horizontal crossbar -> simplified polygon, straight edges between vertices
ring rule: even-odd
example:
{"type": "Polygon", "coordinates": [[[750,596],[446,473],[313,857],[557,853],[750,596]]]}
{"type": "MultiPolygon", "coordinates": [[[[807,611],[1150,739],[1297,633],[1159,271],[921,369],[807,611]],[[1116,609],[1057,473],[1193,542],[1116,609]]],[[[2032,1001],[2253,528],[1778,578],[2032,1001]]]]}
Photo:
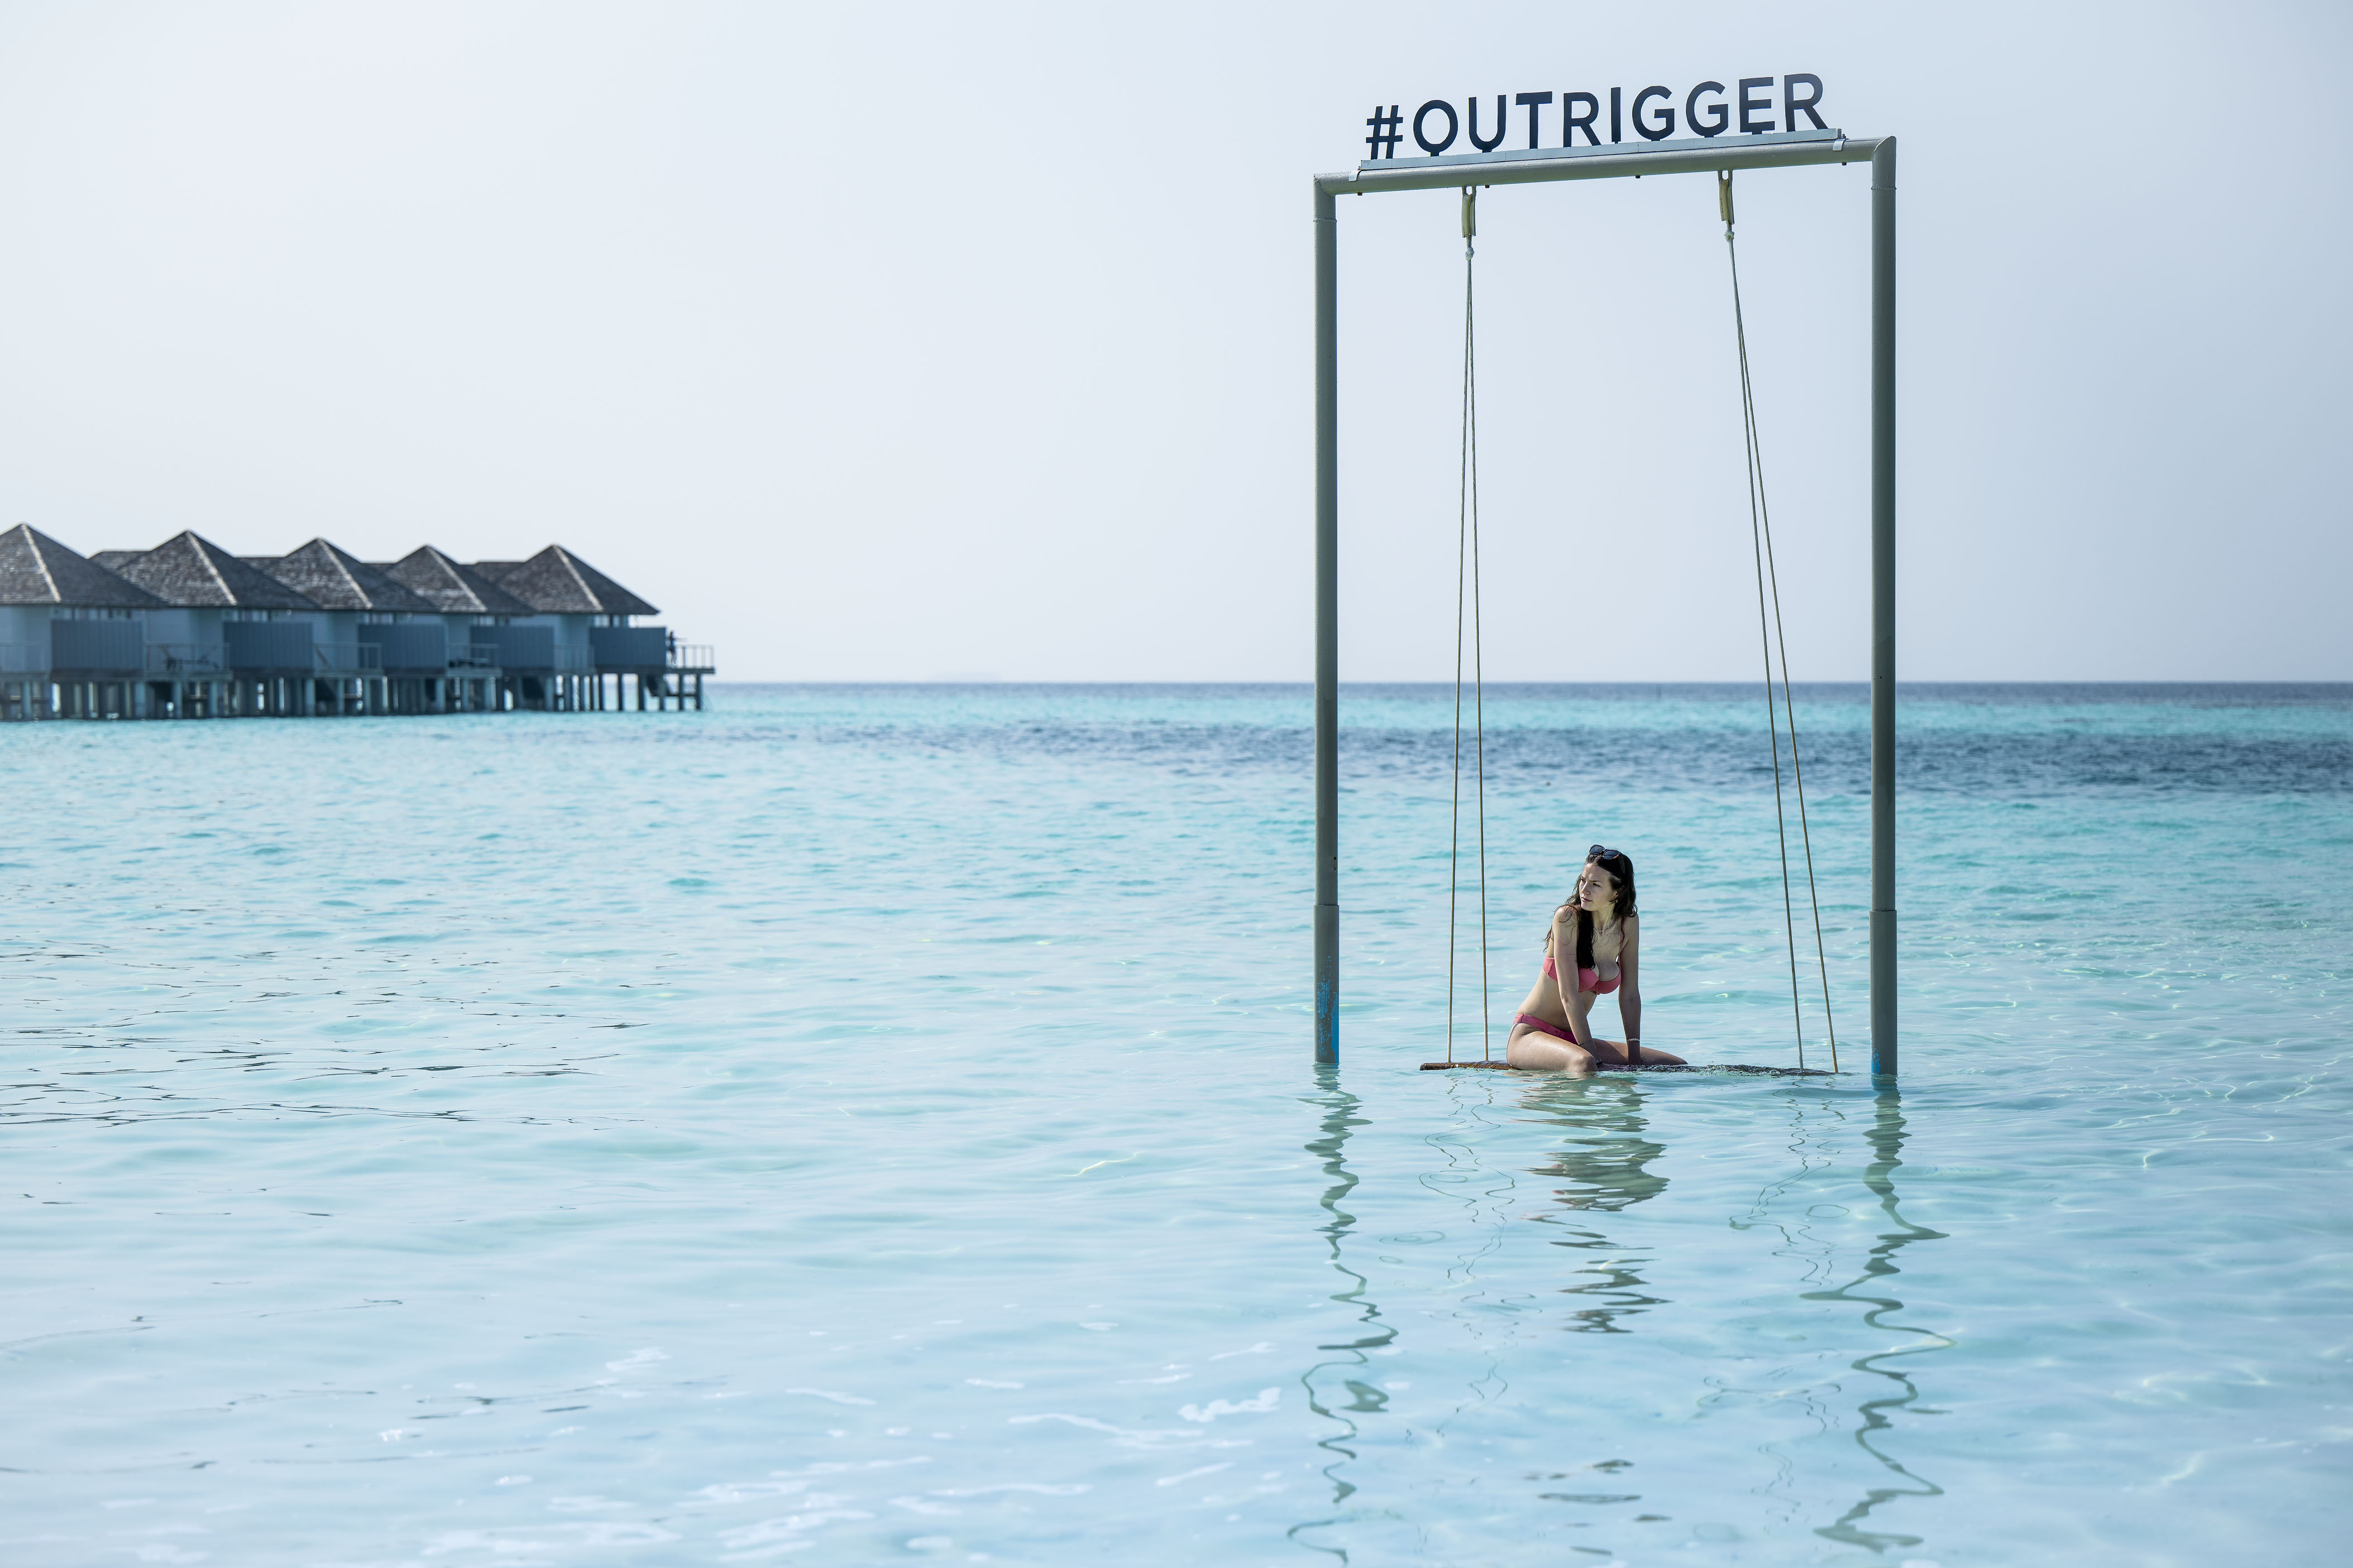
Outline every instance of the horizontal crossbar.
{"type": "Polygon", "coordinates": [[[1682,139],[1635,149],[1618,143],[1602,147],[1524,150],[1430,158],[1366,161],[1351,173],[1315,175],[1315,190],[1325,195],[1434,189],[1691,173],[1870,162],[1881,138],[1850,138],[1840,131],[1757,135],[1737,139],[1682,139]]]}

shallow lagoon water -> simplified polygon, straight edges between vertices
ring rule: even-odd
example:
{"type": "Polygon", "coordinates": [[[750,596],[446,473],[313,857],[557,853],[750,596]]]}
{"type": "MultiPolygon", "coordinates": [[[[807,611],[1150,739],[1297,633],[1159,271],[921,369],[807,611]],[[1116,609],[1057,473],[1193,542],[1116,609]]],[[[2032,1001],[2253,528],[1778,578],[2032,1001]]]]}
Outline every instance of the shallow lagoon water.
{"type": "MultiPolygon", "coordinates": [[[[1416,1072],[1443,1049],[1447,691],[1365,688],[1345,696],[1344,1065],[1309,1065],[1307,700],[1300,689],[721,689],[707,713],[7,728],[0,759],[19,807],[5,849],[6,1277],[0,1283],[0,1557],[16,1563],[1875,1563],[2336,1562],[2348,1519],[2347,939],[2353,929],[2353,692],[2344,688],[1907,688],[1903,710],[1904,1075],[1900,1093],[1863,1077],[1864,713],[1859,688],[1799,689],[1841,1056],[1838,1079],[1416,1072]]],[[[1637,687],[1491,691],[1487,816],[1494,1016],[1509,1018],[1584,845],[1623,845],[1641,868],[1648,1038],[1700,1062],[1794,1062],[1761,714],[1743,689],[1637,687]]],[[[1827,1057],[1818,1000],[1805,1009],[1810,1064],[1827,1057]]]]}

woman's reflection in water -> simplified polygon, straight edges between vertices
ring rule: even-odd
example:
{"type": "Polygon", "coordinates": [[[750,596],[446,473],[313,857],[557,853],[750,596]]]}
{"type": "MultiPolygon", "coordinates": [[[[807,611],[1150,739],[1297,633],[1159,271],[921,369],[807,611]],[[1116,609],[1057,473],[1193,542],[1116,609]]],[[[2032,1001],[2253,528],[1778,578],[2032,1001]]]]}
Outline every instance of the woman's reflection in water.
{"type": "Polygon", "coordinates": [[[1895,1255],[1913,1242],[1944,1238],[1945,1234],[1914,1224],[1901,1215],[1894,1176],[1901,1164],[1905,1126],[1899,1091],[1890,1087],[1878,1092],[1868,1138],[1873,1156],[1864,1171],[1864,1184],[1879,1199],[1884,1225],[1867,1256],[1861,1276],[1838,1289],[1806,1293],[1807,1300],[1848,1302],[1863,1308],[1862,1321],[1873,1328],[1920,1336],[1915,1342],[1890,1351],[1869,1353],[1850,1364],[1873,1379],[1858,1411],[1862,1418],[1855,1442],[1892,1475],[1888,1484],[1872,1489],[1832,1524],[1818,1528],[1816,1534],[1879,1552],[1923,1544],[1923,1536],[1864,1529],[1871,1515],[1883,1505],[1899,1498],[1942,1496],[1942,1489],[1911,1471],[1884,1447],[1894,1429],[1894,1417],[1920,1398],[1905,1359],[1948,1347],[1954,1342],[1926,1328],[1891,1321],[1905,1306],[1889,1289],[1899,1270],[1895,1255]]]}
{"type": "Polygon", "coordinates": [[[1631,1076],[1549,1080],[1523,1098],[1523,1105],[1543,1121],[1569,1131],[1548,1162],[1529,1173],[1546,1182],[1567,1182],[1552,1193],[1563,1210],[1533,1216],[1567,1233],[1554,1245],[1596,1255],[1581,1260],[1577,1273],[1582,1282],[1565,1287],[1562,1293],[1588,1300],[1571,1313],[1567,1327],[1576,1331],[1628,1332],[1630,1327],[1619,1321],[1662,1303],[1635,1270],[1642,1259],[1578,1216],[1621,1211],[1660,1194],[1669,1181],[1647,1168],[1664,1148],[1642,1136],[1647,1124],[1642,1113],[1644,1092],[1631,1076]]]}

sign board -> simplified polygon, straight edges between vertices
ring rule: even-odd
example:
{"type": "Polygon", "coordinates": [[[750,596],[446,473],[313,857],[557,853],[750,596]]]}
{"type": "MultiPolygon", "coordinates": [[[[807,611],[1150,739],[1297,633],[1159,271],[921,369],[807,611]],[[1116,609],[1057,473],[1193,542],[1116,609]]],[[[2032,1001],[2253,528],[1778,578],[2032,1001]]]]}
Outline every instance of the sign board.
{"type": "Polygon", "coordinates": [[[1728,132],[1746,135],[1829,129],[1820,112],[1824,90],[1821,78],[1810,72],[1737,79],[1732,86],[1708,79],[1680,92],[1660,84],[1630,92],[1619,86],[1601,91],[1548,90],[1493,94],[1490,108],[1483,94],[1467,97],[1460,110],[1451,100],[1428,100],[1408,121],[1397,104],[1376,106],[1366,123],[1367,162],[1392,160],[1408,140],[1426,156],[1442,156],[1464,139],[1463,152],[1492,153],[1504,143],[1518,117],[1527,149],[1588,145],[1622,142],[1630,130],[1643,142],[1662,142],[1678,135],[1707,139],[1728,132]]]}

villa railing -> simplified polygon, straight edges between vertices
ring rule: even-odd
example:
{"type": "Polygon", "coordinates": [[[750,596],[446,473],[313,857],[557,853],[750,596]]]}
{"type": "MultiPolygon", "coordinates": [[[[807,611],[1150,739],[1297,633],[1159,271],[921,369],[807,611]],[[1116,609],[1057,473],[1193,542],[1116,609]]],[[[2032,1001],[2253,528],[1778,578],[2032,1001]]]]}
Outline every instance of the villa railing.
{"type": "Polygon", "coordinates": [[[496,668],[524,673],[590,674],[597,668],[589,649],[555,645],[543,628],[522,627],[515,632],[541,634],[535,637],[510,636],[492,640],[451,645],[448,662],[453,667],[496,668]]]}
{"type": "MultiPolygon", "coordinates": [[[[228,668],[222,644],[146,643],[143,649],[144,669],[152,677],[193,679],[227,674],[228,668]]],[[[311,648],[314,668],[322,675],[383,672],[384,645],[375,641],[313,643],[311,648]]],[[[0,677],[46,675],[52,669],[52,649],[47,643],[0,642],[0,677]]],[[[661,668],[678,672],[706,671],[715,668],[714,645],[679,643],[664,648],[661,668]]],[[[501,647],[492,643],[451,645],[448,663],[451,668],[497,669],[501,664],[501,647]]],[[[599,664],[592,648],[558,647],[554,650],[553,669],[561,674],[586,674],[613,667],[599,664]]]]}
{"type": "Polygon", "coordinates": [[[147,671],[152,674],[184,676],[219,674],[226,672],[221,645],[202,645],[185,643],[148,643],[145,648],[147,671]]]}

